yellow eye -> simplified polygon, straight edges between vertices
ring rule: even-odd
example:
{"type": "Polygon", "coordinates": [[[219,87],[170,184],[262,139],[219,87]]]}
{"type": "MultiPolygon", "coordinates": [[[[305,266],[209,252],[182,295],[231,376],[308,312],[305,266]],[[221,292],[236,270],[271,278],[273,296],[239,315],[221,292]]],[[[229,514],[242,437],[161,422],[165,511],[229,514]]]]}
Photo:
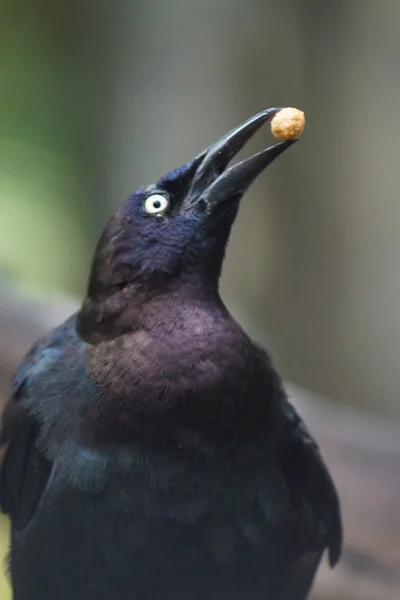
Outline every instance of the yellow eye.
{"type": "Polygon", "coordinates": [[[167,197],[158,193],[154,193],[156,194],[149,195],[146,199],[144,204],[144,208],[147,213],[155,215],[163,213],[168,207],[169,201],[167,197]]]}

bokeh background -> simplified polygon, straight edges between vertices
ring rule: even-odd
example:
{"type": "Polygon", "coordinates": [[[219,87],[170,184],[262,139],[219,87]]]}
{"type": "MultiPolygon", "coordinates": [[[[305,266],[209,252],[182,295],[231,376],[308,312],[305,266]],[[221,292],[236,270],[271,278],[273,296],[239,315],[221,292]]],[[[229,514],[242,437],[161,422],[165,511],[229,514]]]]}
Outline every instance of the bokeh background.
{"type": "MultiPolygon", "coordinates": [[[[82,297],[95,242],[107,217],[134,189],[182,163],[243,119],[269,106],[295,106],[305,111],[307,122],[303,139],[262,175],[246,197],[232,235],[222,281],[223,297],[233,312],[257,339],[267,344],[286,378],[337,403],[369,411],[376,418],[400,419],[400,267],[399,137],[400,73],[400,3],[396,0],[374,1],[262,0],[163,0],[71,0],[67,3],[47,0],[0,0],[0,282],[17,288],[22,295],[39,297],[82,297]]],[[[245,155],[271,144],[270,132],[264,130],[247,146],[245,155]]]]}

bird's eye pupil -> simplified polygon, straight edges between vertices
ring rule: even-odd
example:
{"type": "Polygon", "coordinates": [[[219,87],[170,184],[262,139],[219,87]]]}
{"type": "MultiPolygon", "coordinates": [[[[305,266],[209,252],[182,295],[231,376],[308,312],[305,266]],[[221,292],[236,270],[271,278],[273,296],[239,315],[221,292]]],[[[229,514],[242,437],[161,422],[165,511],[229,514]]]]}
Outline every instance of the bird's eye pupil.
{"type": "Polygon", "coordinates": [[[153,203],[153,207],[156,209],[162,208],[161,207],[161,202],[159,200],[155,200],[153,203]]]}

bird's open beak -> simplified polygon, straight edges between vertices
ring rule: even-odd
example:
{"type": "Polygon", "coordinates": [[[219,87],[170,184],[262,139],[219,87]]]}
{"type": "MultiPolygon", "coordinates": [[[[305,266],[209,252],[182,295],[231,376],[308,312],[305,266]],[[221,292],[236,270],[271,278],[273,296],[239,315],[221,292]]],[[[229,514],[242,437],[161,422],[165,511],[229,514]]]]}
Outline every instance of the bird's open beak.
{"type": "Polygon", "coordinates": [[[193,178],[190,190],[187,196],[186,210],[194,207],[200,200],[204,201],[209,208],[231,198],[240,198],[260,173],[284,151],[294,143],[296,139],[278,143],[239,163],[227,168],[228,164],[262,125],[271,119],[282,108],[270,108],[252,117],[226,134],[202,153],[203,159],[199,163],[193,178]]]}

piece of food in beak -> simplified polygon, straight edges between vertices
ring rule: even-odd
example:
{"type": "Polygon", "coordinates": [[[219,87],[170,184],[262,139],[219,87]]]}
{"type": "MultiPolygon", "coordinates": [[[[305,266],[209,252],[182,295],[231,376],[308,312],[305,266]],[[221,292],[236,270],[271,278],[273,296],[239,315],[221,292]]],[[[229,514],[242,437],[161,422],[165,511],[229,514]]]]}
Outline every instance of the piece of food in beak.
{"type": "Polygon", "coordinates": [[[292,107],[287,107],[279,111],[273,118],[271,122],[271,129],[272,133],[277,139],[285,141],[299,138],[303,131],[305,126],[305,119],[304,112],[292,107]]]}

